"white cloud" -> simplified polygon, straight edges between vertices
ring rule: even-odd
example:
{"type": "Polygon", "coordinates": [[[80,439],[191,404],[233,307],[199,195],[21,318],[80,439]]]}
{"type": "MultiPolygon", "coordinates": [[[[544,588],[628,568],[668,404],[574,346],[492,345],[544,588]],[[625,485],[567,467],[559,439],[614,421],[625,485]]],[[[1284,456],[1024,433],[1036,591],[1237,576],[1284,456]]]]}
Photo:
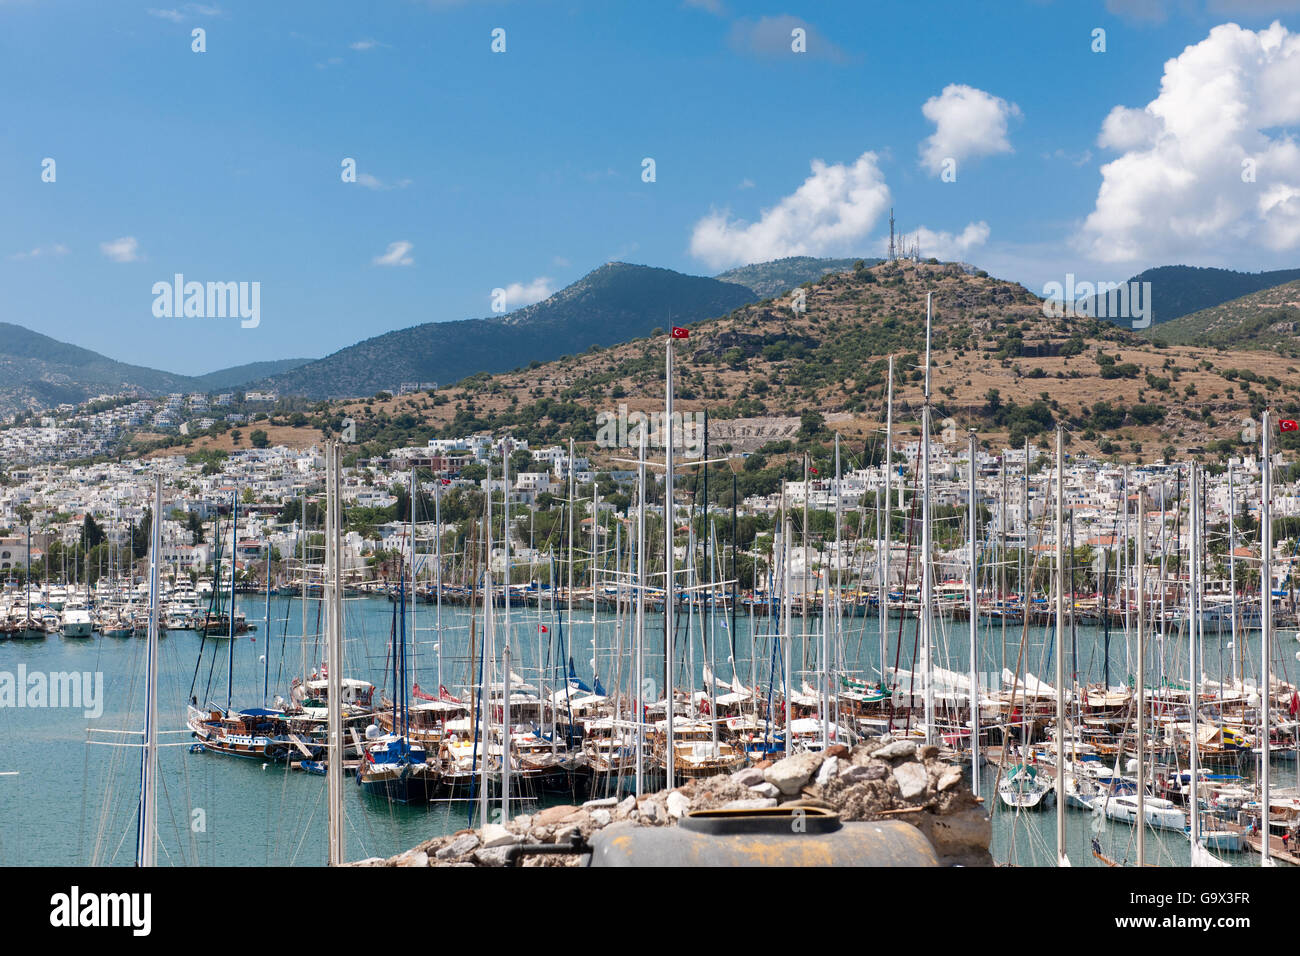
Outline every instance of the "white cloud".
{"type": "MultiPolygon", "coordinates": [[[[935,231],[923,226],[911,233],[903,234],[902,245],[909,253],[914,244],[919,246],[919,252],[922,259],[936,258],[942,261],[963,261],[974,250],[984,245],[990,234],[990,228],[985,221],[971,222],[958,234],[941,231],[935,231]]],[[[880,244],[882,255],[888,250],[888,241],[886,237],[880,244]]]]}
{"type": "Polygon", "coordinates": [[[1181,17],[1199,17],[1206,13],[1212,15],[1241,16],[1248,17],[1300,11],[1300,0],[1206,0],[1203,5],[1199,0],[1106,0],[1106,11],[1130,21],[1152,24],[1165,22],[1171,13],[1176,13],[1181,17]]]}
{"type": "Polygon", "coordinates": [[[527,283],[511,283],[505,287],[505,306],[507,311],[535,303],[549,297],[555,292],[553,281],[550,277],[538,277],[527,283]]]}
{"type": "Polygon", "coordinates": [[[842,50],[805,21],[791,15],[763,16],[756,21],[744,18],[734,21],[728,34],[728,42],[732,49],[740,53],[764,57],[791,56],[796,59],[803,57],[841,61],[846,58],[842,50]],[[794,39],[792,32],[796,28],[804,29],[805,53],[794,53],[792,46],[794,39]]]}
{"type": "Polygon", "coordinates": [[[176,23],[180,23],[189,18],[202,16],[207,17],[219,16],[223,13],[218,7],[195,3],[188,3],[179,8],[159,9],[151,8],[146,11],[149,15],[176,23]]]}
{"type": "Polygon", "coordinates": [[[53,257],[60,257],[69,253],[67,247],[60,243],[56,243],[52,245],[41,247],[36,247],[26,252],[20,252],[9,257],[14,260],[24,260],[53,257]]]}
{"type": "Polygon", "coordinates": [[[1076,166],[1082,166],[1091,161],[1093,155],[1090,149],[1085,149],[1076,154],[1068,151],[1062,148],[1058,148],[1049,153],[1043,153],[1042,158],[1050,160],[1054,159],[1067,161],[1076,166]]]}
{"type": "Polygon", "coordinates": [[[413,243],[405,240],[390,242],[385,253],[372,259],[373,264],[385,266],[411,266],[414,260],[409,254],[413,248],[413,243]]]}
{"type": "Polygon", "coordinates": [[[1300,248],[1300,149],[1285,128],[1300,123],[1300,36],[1275,23],[1257,33],[1229,23],[1213,28],[1206,38],[1165,63],[1160,94],[1141,110],[1116,106],[1103,123],[1097,144],[1122,154],[1101,167],[1102,181],[1093,210],[1084,223],[1081,245],[1086,253],[1103,262],[1174,260],[1223,261],[1231,251],[1289,251],[1300,248]],[[1243,180],[1243,163],[1254,163],[1256,182],[1243,180]]]}
{"type": "Polygon", "coordinates": [[[370,38],[359,40],[348,44],[352,50],[360,52],[365,52],[382,47],[386,47],[389,45],[370,38]]]}
{"type": "Polygon", "coordinates": [[[1161,22],[1167,18],[1166,0],[1106,0],[1106,8],[1108,12],[1129,20],[1153,22],[1161,22]]]}
{"type": "Polygon", "coordinates": [[[888,208],[891,194],[877,163],[877,153],[864,152],[852,165],[828,164],[818,158],[811,163],[812,173],[795,192],[764,211],[755,223],[731,219],[729,210],[712,211],[695,224],[690,245],[691,254],[717,269],[795,255],[852,255],[888,208]]]}
{"type": "Polygon", "coordinates": [[[1300,0],[1209,0],[1208,6],[1209,12],[1216,14],[1237,15],[1264,15],[1287,12],[1300,12],[1300,0]]]}
{"type": "Polygon", "coordinates": [[[380,191],[392,189],[402,189],[407,187],[411,183],[411,179],[402,179],[389,183],[382,180],[368,173],[359,173],[357,177],[358,183],[367,188],[380,191]]]}
{"type": "Polygon", "coordinates": [[[970,158],[1013,151],[1007,136],[1008,119],[1022,115],[1018,105],[968,85],[950,83],[938,96],[929,98],[922,107],[922,114],[936,126],[934,133],[920,144],[921,163],[933,176],[941,173],[945,159],[954,159],[959,164],[970,158]]]}
{"type": "Polygon", "coordinates": [[[109,241],[100,243],[100,249],[103,255],[115,262],[126,263],[137,261],[141,258],[139,254],[139,246],[137,238],[126,236],[109,241]]]}

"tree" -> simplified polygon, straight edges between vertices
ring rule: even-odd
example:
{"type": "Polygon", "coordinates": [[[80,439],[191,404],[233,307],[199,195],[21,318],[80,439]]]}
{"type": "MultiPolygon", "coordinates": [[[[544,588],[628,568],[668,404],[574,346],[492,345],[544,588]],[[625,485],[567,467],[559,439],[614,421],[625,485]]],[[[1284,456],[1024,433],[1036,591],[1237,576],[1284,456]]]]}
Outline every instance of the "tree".
{"type": "Polygon", "coordinates": [[[88,512],[84,517],[81,541],[83,547],[87,550],[92,549],[104,541],[105,535],[102,529],[88,512]]]}
{"type": "Polygon", "coordinates": [[[250,434],[249,438],[253,447],[259,449],[268,447],[269,443],[269,438],[265,430],[261,429],[255,429],[250,434]]]}
{"type": "Polygon", "coordinates": [[[798,434],[801,439],[811,440],[824,429],[824,418],[819,412],[809,409],[802,413],[798,434]]]}
{"type": "Polygon", "coordinates": [[[139,523],[133,527],[131,535],[131,555],[133,559],[143,557],[147,555],[151,533],[152,517],[151,508],[146,507],[139,523]]]}

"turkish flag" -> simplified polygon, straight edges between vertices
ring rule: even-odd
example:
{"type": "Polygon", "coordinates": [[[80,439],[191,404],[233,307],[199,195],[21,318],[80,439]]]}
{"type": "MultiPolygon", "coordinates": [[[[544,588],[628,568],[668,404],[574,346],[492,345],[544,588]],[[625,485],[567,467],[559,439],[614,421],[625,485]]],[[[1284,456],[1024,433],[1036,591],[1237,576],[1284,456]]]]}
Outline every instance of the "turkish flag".
{"type": "Polygon", "coordinates": [[[815,468],[810,468],[810,473],[813,475],[818,475],[818,470],[815,468]]]}
{"type": "Polygon", "coordinates": [[[541,625],[540,628],[540,633],[548,633],[548,629],[546,625],[541,625]]]}
{"type": "Polygon", "coordinates": [[[1283,419],[1278,421],[1280,430],[1284,432],[1300,430],[1300,423],[1294,420],[1283,419]]]}
{"type": "Polygon", "coordinates": [[[690,332],[687,328],[673,326],[671,332],[671,337],[675,339],[684,339],[689,338],[690,332]]]}

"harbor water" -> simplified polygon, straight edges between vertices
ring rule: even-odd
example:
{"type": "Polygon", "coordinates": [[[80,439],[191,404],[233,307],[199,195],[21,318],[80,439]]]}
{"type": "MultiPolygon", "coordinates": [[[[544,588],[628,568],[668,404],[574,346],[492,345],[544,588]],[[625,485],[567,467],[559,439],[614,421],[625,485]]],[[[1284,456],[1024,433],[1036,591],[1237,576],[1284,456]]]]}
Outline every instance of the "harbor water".
{"type": "MultiPolygon", "coordinates": [[[[308,601],[305,644],[300,600],[274,597],[266,622],[263,599],[242,595],[239,606],[257,629],[230,643],[173,630],[160,640],[159,685],[160,769],[158,799],[159,865],[323,865],[326,859],[326,778],[288,769],[287,765],[192,752],[184,715],[190,697],[237,709],[271,704],[277,694],[288,698],[291,679],[322,667],[319,601],[308,601]]],[[[0,864],[132,864],[139,788],[139,751],[129,733],[96,733],[89,744],[87,729],[138,732],[143,725],[144,639],[91,637],[0,642],[0,677],[84,673],[98,693],[78,706],[39,706],[22,691],[0,708],[0,789],[6,811],[0,817],[0,864]]],[[[616,666],[615,647],[630,648],[632,624],[602,611],[596,617],[594,646],[591,607],[572,614],[544,606],[513,609],[510,634],[515,671],[541,692],[554,692],[571,656],[577,676],[590,684],[597,675],[611,693],[618,673],[627,692],[627,666],[616,666]]],[[[345,782],[347,858],[392,855],[429,837],[476,824],[475,804],[464,801],[401,807],[368,797],[348,778],[345,782]]],[[[699,690],[710,639],[717,677],[767,689],[773,621],[738,613],[734,633],[715,612],[705,633],[697,610],[686,643],[687,615],[678,623],[675,680],[679,687],[691,664],[699,690]]],[[[469,694],[470,632],[468,610],[444,606],[439,632],[433,606],[421,603],[414,611],[415,647],[407,667],[412,681],[433,694],[441,683],[456,697],[469,694]]],[[[394,605],[380,596],[347,599],[344,675],[368,679],[391,694],[389,645],[394,605]]],[[[993,858],[999,862],[1047,866],[1055,853],[1055,811],[1016,813],[996,804],[995,767],[984,767],[981,791],[993,812],[993,858]]],[[[1095,837],[1111,859],[1133,862],[1133,828],[1069,808],[1066,823],[1072,865],[1100,865],[1090,850],[1095,837]]],[[[841,669],[868,680],[877,679],[880,650],[879,620],[872,616],[844,621],[841,669]]],[[[1066,647],[1066,670],[1084,683],[1102,680],[1108,639],[1098,627],[1078,626],[1066,647]]],[[[968,670],[968,624],[948,621],[937,626],[935,663],[958,672],[968,670]]],[[[797,681],[815,682],[820,614],[808,616],[809,640],[801,641],[801,619],[795,616],[792,652],[797,681]]],[[[1183,680],[1186,675],[1186,640],[1172,636],[1154,642],[1147,673],[1183,680]]],[[[1030,627],[1022,667],[1050,683],[1054,675],[1052,628],[1030,627]]],[[[1002,623],[981,621],[978,670],[996,681],[1004,659],[1002,623]]],[[[1168,865],[1188,864],[1188,842],[1182,833],[1148,831],[1148,861],[1168,865]]],[[[886,644],[890,665],[912,666],[916,620],[892,619],[886,644]]],[[[1134,643],[1114,627],[1109,638],[1110,684],[1128,682],[1134,643]]],[[[1206,633],[1204,657],[1209,678],[1232,674],[1230,636],[1206,633]]],[[[647,661],[662,660],[663,618],[647,616],[647,661]]],[[[1005,628],[1007,666],[1014,668],[1021,646],[1022,626],[1014,621],[1005,628]]],[[[1258,631],[1241,636],[1247,677],[1258,669],[1258,631]]],[[[1275,763],[1274,786],[1295,786],[1296,765],[1275,763]]],[[[1257,865],[1255,854],[1222,854],[1230,864],[1257,865]]],[[[523,802],[515,812],[527,812],[538,805],[523,802]]],[[[662,672],[647,664],[651,682],[662,672]]],[[[482,647],[481,614],[475,646],[482,647]]]]}

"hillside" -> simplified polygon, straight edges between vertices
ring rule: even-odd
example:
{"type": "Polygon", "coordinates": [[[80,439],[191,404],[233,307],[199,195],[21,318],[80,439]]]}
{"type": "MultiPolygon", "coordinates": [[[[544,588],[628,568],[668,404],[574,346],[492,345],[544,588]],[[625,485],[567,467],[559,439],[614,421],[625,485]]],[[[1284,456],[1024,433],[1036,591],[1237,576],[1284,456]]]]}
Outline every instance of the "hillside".
{"type": "MultiPolygon", "coordinates": [[[[1267,401],[1280,413],[1300,417],[1300,375],[1287,358],[1266,352],[1226,352],[1181,346],[1164,347],[1101,320],[1044,318],[1041,300],[1019,285],[965,272],[960,266],[899,263],[825,277],[811,287],[805,315],[771,302],[754,303],[692,326],[691,338],[677,343],[678,405],[685,412],[708,409],[712,420],[804,417],[827,426],[815,434],[824,451],[832,428],[844,436],[854,457],[878,445],[884,414],[887,356],[895,354],[895,435],[901,442],[919,434],[925,291],[934,292],[934,429],[945,441],[961,441],[970,426],[991,450],[1030,439],[1046,442],[1057,421],[1066,423],[1071,452],[1086,451],[1133,462],[1158,460],[1165,456],[1242,454],[1240,419],[1258,416],[1267,401]]],[[[535,443],[595,439],[597,413],[662,409],[664,337],[632,341],[541,364],[525,372],[483,376],[429,395],[329,404],[309,422],[329,434],[345,415],[357,421],[358,454],[378,454],[392,445],[487,430],[512,432],[535,443]]],[[[600,451],[598,461],[626,453],[600,451]]]]}
{"type": "Polygon", "coordinates": [[[0,415],[31,408],[41,409],[64,404],[76,404],[103,393],[133,393],[145,396],[163,395],[174,392],[204,392],[238,387],[260,378],[296,367],[311,360],[297,359],[257,362],[219,370],[199,376],[186,376],[116,361],[91,350],[66,343],[16,324],[0,322],[0,415]]]}
{"type": "Polygon", "coordinates": [[[1149,330],[1149,337],[1167,343],[1221,348],[1270,349],[1294,357],[1300,353],[1300,281],[1294,281],[1244,296],[1179,318],[1149,330]]]}
{"type": "Polygon", "coordinates": [[[859,260],[873,266],[883,261],[878,258],[821,258],[798,256],[747,265],[733,269],[715,276],[718,280],[739,284],[753,290],[759,298],[771,297],[796,287],[808,281],[815,281],[829,273],[851,271],[859,260]]]}
{"type": "Polygon", "coordinates": [[[654,328],[695,321],[727,312],[757,298],[749,289],[715,279],[685,275],[672,270],[611,262],[543,301],[501,317],[428,323],[370,338],[316,361],[265,379],[263,383],[282,392],[315,399],[371,395],[406,382],[453,382],[478,373],[500,372],[649,334],[654,328]]]}
{"type": "Polygon", "coordinates": [[[314,360],[307,358],[300,358],[247,363],[193,377],[200,390],[207,391],[234,388],[302,366],[314,360]]]}
{"type": "MultiPolygon", "coordinates": [[[[1163,324],[1183,316],[1198,312],[1261,290],[1300,279],[1300,269],[1253,273],[1215,268],[1203,268],[1178,265],[1149,269],[1131,278],[1129,282],[1151,282],[1152,326],[1163,324]]],[[[1101,307],[1101,297],[1094,297],[1088,306],[1091,315],[1098,315],[1101,307]]],[[[1128,325],[1128,320],[1124,319],[1119,324],[1128,325]]]]}
{"type": "Polygon", "coordinates": [[[65,343],[15,324],[0,322],[0,412],[7,413],[32,406],[45,407],[66,403],[76,403],[104,392],[133,391],[155,394],[186,388],[190,381],[187,377],[115,361],[90,350],[65,343]]]}

